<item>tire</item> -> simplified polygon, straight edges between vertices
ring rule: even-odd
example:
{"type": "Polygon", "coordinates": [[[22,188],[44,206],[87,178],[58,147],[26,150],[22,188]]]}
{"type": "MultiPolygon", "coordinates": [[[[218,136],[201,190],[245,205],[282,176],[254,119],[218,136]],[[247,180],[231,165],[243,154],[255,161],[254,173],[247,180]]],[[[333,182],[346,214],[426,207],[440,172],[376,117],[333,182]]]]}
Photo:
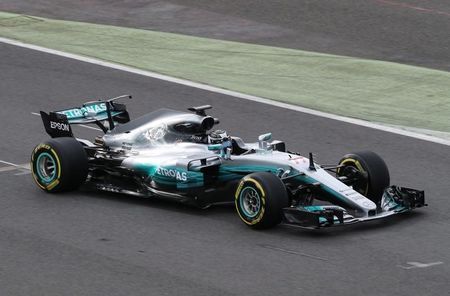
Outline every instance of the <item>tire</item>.
{"type": "Polygon", "coordinates": [[[31,166],[33,178],[38,186],[43,190],[51,193],[58,192],[71,191],[76,189],[85,182],[88,172],[88,161],[87,156],[83,147],[76,139],[67,137],[54,138],[38,145],[34,149],[31,156],[31,166]]]}
{"type": "Polygon", "coordinates": [[[353,189],[365,196],[378,205],[380,205],[381,199],[384,191],[390,184],[390,178],[387,166],[382,158],[374,152],[368,151],[364,151],[360,152],[352,153],[346,155],[339,161],[339,165],[343,165],[343,167],[337,169],[337,176],[345,176],[349,177],[354,176],[356,171],[359,180],[352,184],[353,189]]]}
{"type": "Polygon", "coordinates": [[[235,204],[238,215],[245,224],[254,229],[265,229],[273,227],[279,224],[282,219],[282,208],[288,207],[288,195],[284,184],[278,177],[271,173],[267,172],[256,172],[248,175],[242,178],[235,193],[235,204]]]}

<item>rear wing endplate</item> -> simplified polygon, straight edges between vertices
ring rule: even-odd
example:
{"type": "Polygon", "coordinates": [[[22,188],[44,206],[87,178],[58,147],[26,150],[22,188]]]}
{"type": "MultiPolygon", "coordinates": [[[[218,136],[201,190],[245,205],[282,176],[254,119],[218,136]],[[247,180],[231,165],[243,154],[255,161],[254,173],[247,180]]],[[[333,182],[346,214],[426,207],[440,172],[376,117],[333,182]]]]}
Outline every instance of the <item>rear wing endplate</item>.
{"type": "Polygon", "coordinates": [[[41,118],[43,122],[46,131],[52,138],[61,137],[73,137],[72,129],[69,123],[66,115],[57,113],[55,112],[51,112],[48,114],[42,111],[40,111],[41,118]]]}

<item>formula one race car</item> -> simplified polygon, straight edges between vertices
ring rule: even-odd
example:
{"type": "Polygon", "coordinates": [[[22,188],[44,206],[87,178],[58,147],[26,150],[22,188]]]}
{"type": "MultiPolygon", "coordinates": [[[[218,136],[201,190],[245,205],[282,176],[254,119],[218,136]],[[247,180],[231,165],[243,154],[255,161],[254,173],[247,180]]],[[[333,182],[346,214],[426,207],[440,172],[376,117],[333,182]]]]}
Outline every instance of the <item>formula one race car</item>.
{"type": "Polygon", "coordinates": [[[31,158],[32,175],[37,185],[46,192],[57,192],[74,190],[84,184],[89,184],[98,190],[148,197],[166,198],[205,208],[215,203],[234,202],[239,218],[250,227],[259,229],[273,227],[281,222],[308,228],[317,228],[348,224],[382,218],[425,206],[424,191],[390,185],[389,173],[386,164],[377,154],[368,151],[346,154],[335,166],[322,166],[315,163],[311,153],[306,157],[287,151],[284,142],[273,140],[270,133],[260,135],[256,143],[245,143],[239,137],[229,136],[224,130],[212,130],[219,120],[205,114],[210,105],[189,108],[189,112],[182,112],[169,109],[159,109],[131,121],[125,105],[116,101],[130,96],[121,96],[113,99],[85,103],[81,107],[41,114],[46,131],[53,138],[34,147],[31,158]],[[97,137],[93,142],[73,137],[72,128],[73,124],[97,124],[105,134],[97,137]]]}

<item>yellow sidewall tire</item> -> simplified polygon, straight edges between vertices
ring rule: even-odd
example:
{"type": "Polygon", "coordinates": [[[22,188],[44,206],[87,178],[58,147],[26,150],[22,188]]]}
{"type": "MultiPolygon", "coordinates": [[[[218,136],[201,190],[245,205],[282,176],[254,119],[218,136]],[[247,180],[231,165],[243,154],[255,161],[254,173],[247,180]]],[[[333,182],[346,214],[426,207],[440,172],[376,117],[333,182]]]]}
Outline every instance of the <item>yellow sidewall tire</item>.
{"type": "Polygon", "coordinates": [[[288,197],[286,189],[283,183],[278,177],[271,173],[267,172],[257,172],[246,176],[240,181],[235,193],[235,205],[237,213],[240,219],[248,226],[255,229],[263,229],[273,227],[280,223],[282,219],[282,208],[288,207],[288,197]],[[251,198],[246,194],[252,191],[251,198]],[[249,198],[254,202],[246,202],[249,198]]]}
{"type": "Polygon", "coordinates": [[[33,178],[38,187],[47,192],[57,192],[74,190],[84,183],[87,177],[88,171],[88,159],[85,151],[83,147],[76,139],[67,137],[54,138],[38,145],[34,149],[31,155],[31,165],[33,178]],[[48,167],[54,166],[54,171],[43,165],[45,163],[49,163],[48,167]]]}

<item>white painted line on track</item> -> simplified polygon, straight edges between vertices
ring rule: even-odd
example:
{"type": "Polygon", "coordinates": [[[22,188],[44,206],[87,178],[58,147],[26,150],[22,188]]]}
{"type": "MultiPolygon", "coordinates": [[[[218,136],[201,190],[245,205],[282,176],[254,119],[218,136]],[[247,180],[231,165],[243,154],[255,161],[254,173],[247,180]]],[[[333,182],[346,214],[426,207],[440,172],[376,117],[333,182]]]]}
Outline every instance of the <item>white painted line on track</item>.
{"type": "MultiPolygon", "coordinates": [[[[17,169],[25,169],[30,170],[30,165],[29,163],[21,164],[16,164],[9,162],[1,160],[0,159],[0,163],[2,163],[8,165],[10,167],[15,167],[17,169]]],[[[4,169],[3,167],[2,169],[4,169]]]]}
{"type": "Polygon", "coordinates": [[[3,167],[0,167],[0,172],[6,172],[11,171],[19,169],[18,168],[14,166],[7,166],[3,167]]]}
{"type": "Polygon", "coordinates": [[[16,164],[9,162],[1,160],[0,159],[0,163],[6,164],[8,166],[0,167],[0,173],[4,172],[15,171],[19,171],[13,175],[23,175],[30,174],[30,172],[31,168],[29,163],[21,164],[16,164]]]}
{"type": "Polygon", "coordinates": [[[31,173],[31,171],[29,170],[20,169],[18,173],[14,174],[15,176],[26,175],[31,173]]]}
{"type": "MultiPolygon", "coordinates": [[[[89,129],[98,131],[102,131],[103,132],[100,128],[98,128],[82,124],[77,124],[75,125],[79,126],[89,129]]],[[[31,112],[32,115],[41,116],[40,114],[35,112],[31,112]]]]}
{"type": "Polygon", "coordinates": [[[306,108],[251,95],[225,89],[204,84],[157,73],[110,62],[103,61],[98,59],[56,50],[19,41],[7,38],[0,37],[0,42],[12,45],[47,53],[97,65],[127,72],[166,81],[191,87],[238,98],[265,104],[304,113],[348,123],[374,129],[431,142],[450,146],[450,140],[443,139],[438,137],[423,134],[387,126],[358,119],[341,116],[306,108]]]}
{"type": "Polygon", "coordinates": [[[15,175],[15,176],[31,174],[30,173],[31,168],[30,163],[20,164],[16,164],[9,162],[1,160],[0,159],[0,163],[6,164],[8,166],[0,167],[0,173],[4,172],[17,171],[19,171],[13,175],[15,175]]]}
{"type": "Polygon", "coordinates": [[[439,261],[437,262],[426,263],[414,262],[408,262],[406,263],[410,266],[405,266],[399,265],[397,266],[403,269],[409,270],[410,269],[423,268],[427,268],[429,267],[443,264],[444,263],[439,261]]]}

